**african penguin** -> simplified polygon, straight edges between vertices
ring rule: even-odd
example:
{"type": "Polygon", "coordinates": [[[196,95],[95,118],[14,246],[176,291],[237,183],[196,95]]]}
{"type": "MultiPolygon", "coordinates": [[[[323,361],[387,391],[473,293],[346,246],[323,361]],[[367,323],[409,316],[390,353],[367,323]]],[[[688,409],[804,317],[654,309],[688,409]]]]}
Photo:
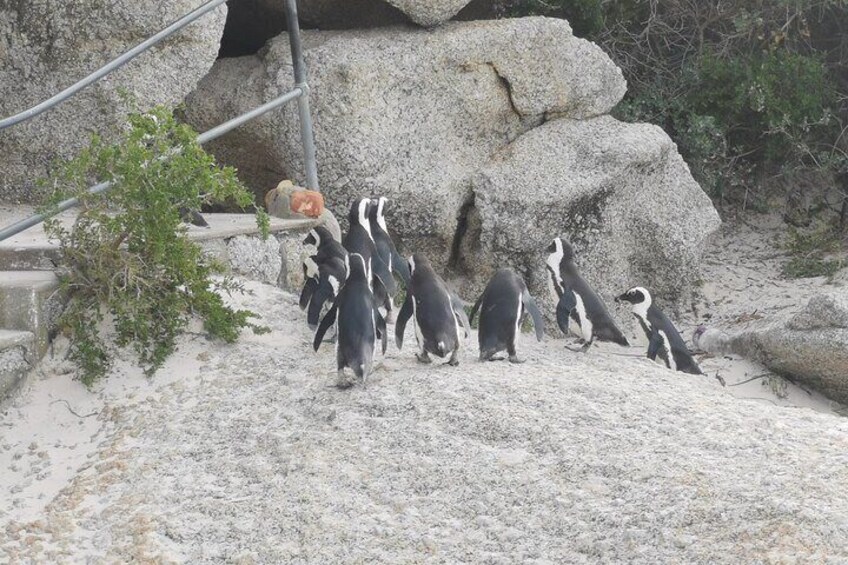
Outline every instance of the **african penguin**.
{"type": "Polygon", "coordinates": [[[581,276],[574,262],[574,253],[570,243],[557,236],[547,248],[549,255],[546,263],[559,299],[556,316],[559,327],[566,334],[571,333],[585,342],[582,350],[586,352],[594,340],[613,342],[623,346],[629,346],[628,341],[615,323],[601,300],[589,285],[581,276]]]}
{"type": "Polygon", "coordinates": [[[371,280],[372,275],[370,266],[360,254],[352,253],[345,260],[347,277],[333,305],[321,321],[313,339],[313,349],[317,351],[328,328],[335,323],[337,328],[336,350],[338,378],[337,384],[338,388],[348,388],[355,383],[346,377],[344,369],[351,368],[355,376],[363,382],[372,371],[379,338],[382,345],[382,353],[386,352],[387,336],[385,322],[378,310],[372,289],[371,280]]]}
{"type": "Polygon", "coordinates": [[[449,364],[454,366],[459,364],[458,356],[463,340],[467,337],[470,326],[461,301],[448,287],[434,270],[426,257],[420,254],[415,254],[409,259],[410,277],[406,299],[399,313],[395,330],[397,347],[401,350],[406,324],[412,317],[420,352],[416,356],[420,363],[430,363],[429,353],[442,358],[450,354],[449,364]]]}
{"type": "Polygon", "coordinates": [[[313,245],[317,248],[316,253],[307,257],[303,262],[304,284],[300,297],[299,304],[303,311],[309,307],[310,312],[315,311],[308,319],[310,326],[313,330],[325,302],[334,298],[340,286],[344,281],[344,262],[347,252],[341,244],[334,239],[330,231],[321,225],[311,230],[302,243],[306,245],[313,245]],[[316,293],[320,288],[320,292],[316,298],[316,293]]]}
{"type": "Polygon", "coordinates": [[[395,281],[388,267],[381,258],[377,250],[369,219],[370,209],[373,205],[370,199],[362,198],[352,204],[348,217],[349,223],[348,231],[343,240],[342,244],[349,253],[359,253],[366,262],[370,263],[373,271],[372,277],[379,278],[382,283],[375,291],[378,302],[384,305],[390,314],[392,307],[390,297],[396,295],[397,289],[395,281]]]}
{"type": "Polygon", "coordinates": [[[542,340],[544,331],[544,323],[540,313],[522,278],[511,269],[504,268],[497,271],[472,309],[469,318],[472,322],[479,308],[480,314],[478,329],[478,338],[481,361],[493,360],[493,355],[506,349],[510,363],[524,362],[517,357],[515,343],[523,319],[528,311],[532,317],[538,342],[542,340]]]}
{"type": "Polygon", "coordinates": [[[648,290],[642,287],[635,287],[615,298],[616,302],[626,302],[631,304],[631,310],[645,333],[649,341],[647,357],[654,361],[658,355],[670,369],[691,374],[703,374],[674,325],[664,313],[655,305],[648,290]]]}
{"type": "Polygon", "coordinates": [[[384,263],[388,266],[390,271],[397,273],[406,286],[409,282],[410,276],[408,264],[397,251],[396,247],[389,234],[385,219],[385,206],[388,201],[384,196],[377,199],[372,199],[372,205],[369,213],[369,217],[371,232],[375,242],[377,250],[384,263]]]}

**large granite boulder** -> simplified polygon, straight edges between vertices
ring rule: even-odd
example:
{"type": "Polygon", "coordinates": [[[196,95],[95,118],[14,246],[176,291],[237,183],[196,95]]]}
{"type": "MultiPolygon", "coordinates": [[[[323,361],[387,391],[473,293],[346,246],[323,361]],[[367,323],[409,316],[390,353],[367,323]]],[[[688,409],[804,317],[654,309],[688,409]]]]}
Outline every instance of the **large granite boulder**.
{"type": "MultiPolygon", "coordinates": [[[[461,209],[468,199],[471,179],[493,154],[531,128],[552,117],[589,118],[607,113],[623,96],[626,86],[620,71],[596,45],[573,36],[567,21],[542,18],[465,23],[450,22],[431,31],[407,28],[304,33],[305,57],[309,70],[321,186],[331,210],[346,210],[353,199],[375,193],[391,198],[390,224],[404,240],[404,251],[417,250],[431,255],[435,265],[447,264],[461,209]]],[[[187,101],[187,120],[200,130],[293,88],[288,38],[282,34],[257,55],[219,61],[187,101]]],[[[289,108],[275,111],[208,146],[222,160],[239,167],[241,177],[253,186],[260,197],[281,178],[304,179],[297,114],[289,108]]]]}
{"type": "MultiPolygon", "coordinates": [[[[34,181],[48,172],[54,158],[72,156],[86,143],[90,133],[108,134],[124,122],[128,106],[121,92],[125,92],[143,108],[161,103],[171,105],[181,102],[216,60],[227,8],[222,6],[167,41],[81,93],[73,99],[28,122],[3,131],[0,135],[0,202],[37,202],[41,198],[34,189],[34,181]]],[[[35,105],[78,80],[198,6],[196,0],[176,0],[168,2],[80,0],[59,5],[53,0],[33,0],[25,2],[0,2],[0,115],[7,116],[35,105]]]]}
{"type": "Polygon", "coordinates": [[[704,240],[718,227],[720,220],[710,201],[693,178],[671,139],[656,125],[623,123],[607,115],[585,120],[565,119],[554,120],[530,131],[501,151],[474,177],[464,219],[465,228],[455,244],[453,261],[466,273],[474,274],[472,281],[478,289],[498,266],[509,265],[524,273],[531,290],[544,299],[548,294],[544,250],[558,234],[573,242],[580,271],[602,296],[612,303],[612,298],[634,285],[646,286],[670,304],[685,304],[686,292],[694,286],[704,240]]]}
{"type": "Polygon", "coordinates": [[[717,352],[732,352],[759,361],[772,370],[819,391],[837,402],[848,404],[848,289],[840,289],[814,296],[802,310],[785,321],[773,322],[762,327],[755,327],[717,341],[713,349],[717,352]]]}

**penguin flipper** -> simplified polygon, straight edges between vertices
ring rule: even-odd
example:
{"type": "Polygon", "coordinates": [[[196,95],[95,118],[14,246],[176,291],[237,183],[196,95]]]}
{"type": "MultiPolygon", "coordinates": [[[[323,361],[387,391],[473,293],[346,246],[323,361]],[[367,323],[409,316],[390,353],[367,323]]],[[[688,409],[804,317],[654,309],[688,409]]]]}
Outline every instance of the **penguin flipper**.
{"type": "Polygon", "coordinates": [[[532,319],[537,339],[540,343],[543,339],[544,333],[544,320],[533,298],[529,293],[529,291],[525,289],[522,294],[522,301],[526,309],[530,314],[532,319]]]}
{"type": "Polygon", "coordinates": [[[314,352],[318,350],[326,332],[335,322],[337,313],[337,304],[334,303],[333,305],[321,321],[315,334],[313,341],[313,346],[314,352]]]}
{"type": "Polygon", "coordinates": [[[656,329],[654,329],[650,337],[649,342],[647,354],[648,359],[655,361],[658,353],[663,345],[663,341],[662,337],[656,329]]]}
{"type": "Polygon", "coordinates": [[[408,263],[398,252],[396,249],[392,249],[392,269],[399,275],[405,286],[408,286],[411,276],[408,263]]]}
{"type": "Polygon", "coordinates": [[[488,287],[481,295],[475,303],[472,309],[468,318],[469,319],[469,323],[473,323],[473,319],[474,319],[487,293],[488,287]]]}
{"type": "Polygon", "coordinates": [[[386,291],[387,296],[394,296],[397,291],[397,284],[387,264],[381,259],[377,253],[372,257],[372,261],[374,278],[378,278],[382,283],[386,291]]]}
{"type": "Polygon", "coordinates": [[[331,284],[323,277],[317,284],[313,295],[309,305],[307,316],[307,321],[310,327],[314,327],[319,323],[320,315],[324,305],[327,301],[335,298],[334,290],[331,284]]]}
{"type": "Polygon", "coordinates": [[[569,334],[569,321],[571,318],[572,313],[576,307],[576,301],[571,291],[568,290],[562,294],[557,305],[556,315],[557,323],[562,332],[567,335],[569,334]]]}
{"type": "Polygon", "coordinates": [[[383,305],[388,311],[391,306],[391,296],[381,277],[377,275],[375,275],[372,280],[374,298],[377,304],[383,305]]]}
{"type": "Polygon", "coordinates": [[[463,327],[465,332],[465,339],[470,335],[471,325],[468,317],[465,311],[463,301],[453,292],[449,291],[450,298],[452,307],[455,313],[463,327]]]}
{"type": "Polygon", "coordinates": [[[376,328],[375,328],[377,336],[381,339],[382,354],[385,355],[387,348],[387,330],[385,318],[380,314],[379,310],[375,306],[374,311],[374,319],[376,324],[376,328]]]}
{"type": "Polygon", "coordinates": [[[395,327],[396,343],[398,350],[402,349],[405,327],[409,319],[410,319],[414,312],[412,301],[413,299],[411,293],[408,292],[406,298],[397,318],[395,327]]]}
{"type": "Polygon", "coordinates": [[[299,306],[301,310],[305,310],[309,304],[313,296],[317,286],[317,281],[313,278],[308,278],[305,283],[299,298],[299,306]]]}

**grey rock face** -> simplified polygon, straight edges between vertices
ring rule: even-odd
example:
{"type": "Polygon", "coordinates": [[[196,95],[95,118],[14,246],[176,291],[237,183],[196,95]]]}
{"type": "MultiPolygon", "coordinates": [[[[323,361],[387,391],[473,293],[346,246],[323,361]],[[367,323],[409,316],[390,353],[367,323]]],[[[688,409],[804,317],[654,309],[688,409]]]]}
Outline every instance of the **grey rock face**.
{"type": "Polygon", "coordinates": [[[842,292],[834,292],[826,294],[821,294],[812,297],[806,307],[787,322],[787,329],[800,331],[807,330],[829,328],[848,329],[848,293],[842,292]]]}
{"type": "MultiPolygon", "coordinates": [[[[72,157],[87,141],[90,133],[96,132],[107,136],[123,123],[128,107],[119,92],[126,91],[143,109],[159,103],[172,105],[180,103],[215,61],[227,9],[222,6],[170,39],[84,91],[70,101],[28,122],[4,131],[0,137],[0,200],[11,202],[39,202],[33,182],[48,172],[51,163],[56,157],[72,157]]],[[[61,7],[49,0],[0,3],[0,114],[4,117],[33,106],[80,79],[196,7],[196,1],[146,2],[83,0],[65,3],[61,7]]]]}
{"type": "Polygon", "coordinates": [[[547,123],[525,134],[492,159],[471,182],[473,203],[467,211],[469,227],[455,257],[464,272],[473,273],[481,283],[500,265],[509,265],[524,273],[535,295],[545,297],[548,277],[544,269],[545,249],[555,236],[564,236],[574,244],[579,269],[606,302],[633,285],[646,286],[672,304],[680,302],[693,285],[704,241],[720,224],[719,217],[666,134],[656,125],[621,123],[608,115],[586,120],[562,119],[547,123]]]}
{"type": "Polygon", "coordinates": [[[469,3],[470,0],[387,0],[389,3],[398,8],[407,15],[415,22],[423,26],[429,27],[441,24],[450,19],[469,3]]]}
{"type": "Polygon", "coordinates": [[[766,327],[749,329],[730,338],[732,352],[757,360],[776,372],[783,374],[800,383],[816,389],[837,402],[848,403],[848,301],[848,291],[844,289],[813,297],[803,310],[785,322],[774,323],[766,327]]]}
{"type": "MultiPolygon", "coordinates": [[[[626,86],[620,71],[596,45],[574,37],[566,21],[542,18],[449,24],[431,31],[397,28],[335,32],[305,32],[305,57],[309,70],[321,186],[331,210],[346,210],[353,198],[377,193],[393,200],[388,219],[406,245],[402,251],[415,250],[429,254],[435,265],[447,264],[460,210],[468,198],[472,176],[498,150],[551,115],[586,118],[607,113],[623,96],[626,86]]],[[[189,122],[201,130],[293,87],[288,39],[284,34],[271,42],[259,55],[219,61],[187,101],[189,122]]],[[[290,109],[282,109],[250,124],[209,146],[220,159],[238,167],[242,177],[261,195],[281,177],[304,181],[297,115],[290,109]]]]}

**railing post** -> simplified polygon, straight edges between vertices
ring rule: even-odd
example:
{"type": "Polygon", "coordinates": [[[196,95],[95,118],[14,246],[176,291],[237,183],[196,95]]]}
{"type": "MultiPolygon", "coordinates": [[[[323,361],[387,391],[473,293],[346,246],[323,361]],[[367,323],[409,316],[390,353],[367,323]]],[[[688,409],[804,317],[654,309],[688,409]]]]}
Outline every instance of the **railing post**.
{"type": "Polygon", "coordinates": [[[307,74],[303,54],[297,11],[296,0],[286,0],[286,8],[288,28],[294,75],[295,87],[301,89],[303,93],[298,99],[299,118],[301,139],[303,148],[307,189],[319,190],[315,147],[313,133],[312,120],[309,102],[309,88],[307,82],[307,74]]]}

